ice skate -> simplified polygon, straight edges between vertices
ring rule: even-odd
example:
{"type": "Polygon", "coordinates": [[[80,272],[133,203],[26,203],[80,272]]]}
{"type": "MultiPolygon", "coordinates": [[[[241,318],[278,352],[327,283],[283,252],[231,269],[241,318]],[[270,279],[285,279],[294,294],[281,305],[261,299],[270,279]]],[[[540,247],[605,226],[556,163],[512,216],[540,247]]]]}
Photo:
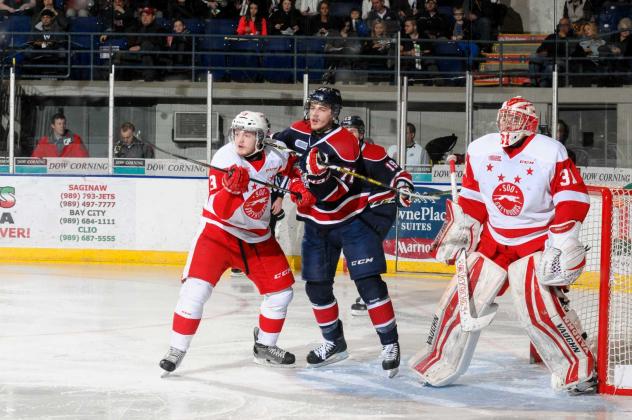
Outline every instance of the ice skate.
{"type": "Polygon", "coordinates": [[[343,335],[342,335],[334,341],[325,340],[324,343],[308,353],[307,359],[308,367],[313,368],[324,366],[330,364],[346,359],[348,356],[346,342],[343,335]]]}
{"type": "Polygon", "coordinates": [[[592,377],[582,382],[573,385],[566,389],[566,390],[570,396],[574,396],[592,394],[596,393],[598,383],[596,375],[593,375],[592,377]]]}
{"type": "Polygon", "coordinates": [[[382,363],[382,368],[387,374],[389,378],[393,378],[397,375],[399,371],[400,359],[400,351],[399,342],[394,342],[396,343],[384,345],[381,356],[383,358],[382,363]]]}
{"type": "Polygon", "coordinates": [[[364,316],[368,315],[367,305],[366,304],[362,299],[361,297],[358,297],[355,302],[355,303],[351,305],[351,314],[354,316],[364,316]]]}
{"type": "Polygon", "coordinates": [[[253,349],[254,362],[261,365],[276,367],[291,368],[295,366],[295,357],[293,354],[282,349],[277,346],[268,346],[258,343],[257,340],[259,328],[255,327],[254,332],[254,337],[255,341],[253,349]]]}
{"type": "Polygon", "coordinates": [[[169,350],[159,364],[160,366],[165,371],[162,376],[164,377],[175,370],[180,364],[186,353],[185,351],[182,351],[171,346],[169,350]]]}

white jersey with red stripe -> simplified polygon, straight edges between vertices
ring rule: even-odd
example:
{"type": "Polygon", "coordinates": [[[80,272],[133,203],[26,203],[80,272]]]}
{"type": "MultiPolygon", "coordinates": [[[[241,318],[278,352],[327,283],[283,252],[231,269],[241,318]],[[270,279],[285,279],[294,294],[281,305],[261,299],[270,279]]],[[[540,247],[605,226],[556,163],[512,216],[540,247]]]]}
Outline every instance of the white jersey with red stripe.
{"type": "Polygon", "coordinates": [[[217,151],[212,160],[211,165],[220,168],[227,168],[235,164],[246,168],[251,179],[247,191],[241,195],[231,194],[224,189],[222,185],[223,172],[211,169],[209,175],[209,197],[203,209],[203,217],[207,222],[215,225],[248,243],[258,243],[270,238],[271,188],[251,181],[255,179],[272,184],[277,174],[286,170],[289,155],[271,147],[264,147],[261,159],[250,161],[236,153],[233,143],[228,143],[217,151]]]}
{"type": "Polygon", "coordinates": [[[492,237],[500,244],[516,246],[541,237],[547,234],[549,226],[571,220],[583,221],[589,205],[589,198],[586,187],[578,170],[568,157],[566,150],[561,143],[549,137],[540,134],[529,137],[520,146],[513,148],[501,148],[500,133],[492,133],[479,138],[468,147],[465,170],[459,202],[467,214],[486,224],[492,237]]]}

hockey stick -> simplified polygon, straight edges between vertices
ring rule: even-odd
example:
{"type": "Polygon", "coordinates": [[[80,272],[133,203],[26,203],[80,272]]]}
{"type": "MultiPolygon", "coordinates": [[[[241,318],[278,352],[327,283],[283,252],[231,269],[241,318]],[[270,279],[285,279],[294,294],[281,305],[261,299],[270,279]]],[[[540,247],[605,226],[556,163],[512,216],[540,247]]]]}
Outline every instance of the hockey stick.
{"type": "MultiPolygon", "coordinates": [[[[494,303],[489,304],[490,313],[477,318],[472,316],[470,304],[471,295],[469,289],[469,282],[467,260],[466,250],[463,248],[458,251],[455,263],[457,280],[457,291],[461,329],[468,332],[480,330],[490,324],[496,313],[498,305],[494,303]]],[[[450,175],[452,198],[456,205],[458,198],[456,179],[456,156],[451,155],[447,157],[450,167],[450,175]]]]}
{"type": "MultiPolygon", "coordinates": [[[[353,177],[382,188],[393,192],[397,194],[407,195],[411,198],[416,198],[424,202],[430,201],[434,202],[440,198],[435,195],[424,195],[413,192],[404,191],[384,184],[379,181],[343,167],[336,165],[332,165],[322,161],[323,165],[328,168],[353,177]]],[[[265,145],[272,147],[284,152],[294,154],[300,158],[302,154],[284,146],[282,146],[267,139],[263,141],[265,145]]]]}
{"type": "MultiPolygon", "coordinates": [[[[227,169],[220,168],[206,163],[177,154],[169,152],[159,147],[152,143],[148,142],[143,142],[149,145],[156,150],[161,152],[169,156],[189,162],[200,166],[216,170],[225,173],[231,172],[227,169]]],[[[288,189],[278,186],[274,184],[263,181],[258,180],[254,178],[250,178],[251,181],[258,184],[286,193],[289,193],[295,195],[300,198],[300,194],[293,192],[288,189]]]]}

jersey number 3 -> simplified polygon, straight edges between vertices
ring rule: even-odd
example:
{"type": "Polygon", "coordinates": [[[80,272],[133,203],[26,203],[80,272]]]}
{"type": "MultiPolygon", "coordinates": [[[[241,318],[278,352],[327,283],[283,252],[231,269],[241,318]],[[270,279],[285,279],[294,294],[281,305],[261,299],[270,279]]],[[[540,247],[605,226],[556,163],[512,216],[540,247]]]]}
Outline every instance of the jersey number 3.
{"type": "Polygon", "coordinates": [[[571,170],[570,170],[566,168],[561,170],[560,177],[561,178],[560,185],[562,186],[566,186],[577,183],[577,181],[574,175],[571,170]]]}

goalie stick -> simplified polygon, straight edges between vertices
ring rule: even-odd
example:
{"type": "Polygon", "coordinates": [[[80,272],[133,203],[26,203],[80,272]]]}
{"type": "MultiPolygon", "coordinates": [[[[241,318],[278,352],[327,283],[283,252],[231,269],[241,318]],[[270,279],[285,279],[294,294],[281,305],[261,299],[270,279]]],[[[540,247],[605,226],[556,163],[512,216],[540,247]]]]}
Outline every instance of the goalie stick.
{"type": "MultiPolygon", "coordinates": [[[[382,188],[396,193],[409,196],[411,198],[416,198],[424,202],[430,201],[434,202],[440,198],[436,195],[424,195],[413,192],[404,191],[384,184],[379,181],[343,167],[336,165],[332,165],[325,162],[319,162],[328,168],[353,177],[382,188]]],[[[284,152],[294,154],[301,158],[302,154],[291,149],[280,145],[265,138],[264,144],[284,152]]]]}
{"type": "MultiPolygon", "coordinates": [[[[495,302],[489,305],[490,313],[479,317],[473,317],[471,311],[470,303],[471,295],[469,289],[469,282],[467,260],[466,250],[463,248],[458,251],[455,263],[457,282],[457,291],[461,329],[464,331],[478,331],[489,325],[495,316],[498,306],[495,302]]],[[[450,168],[451,191],[453,201],[456,205],[458,198],[456,179],[456,156],[451,155],[447,158],[450,168]]]]}

